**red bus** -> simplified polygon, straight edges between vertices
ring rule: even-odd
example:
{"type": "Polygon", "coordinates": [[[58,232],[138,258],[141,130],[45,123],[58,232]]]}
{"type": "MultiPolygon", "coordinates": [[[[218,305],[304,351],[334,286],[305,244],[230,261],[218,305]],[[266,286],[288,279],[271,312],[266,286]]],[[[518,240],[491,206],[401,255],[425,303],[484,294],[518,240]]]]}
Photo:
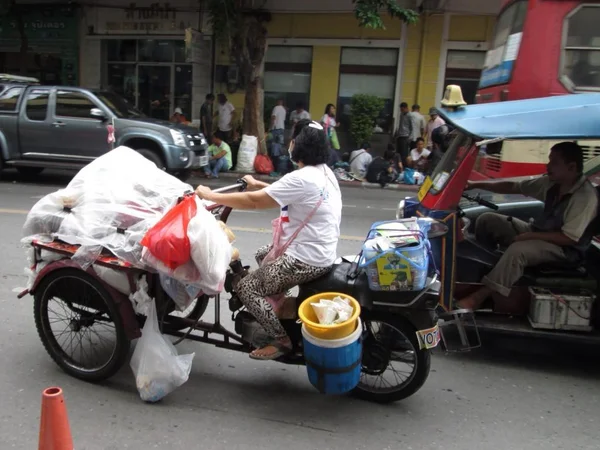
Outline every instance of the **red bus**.
{"type": "MultiPolygon", "coordinates": [[[[600,92],[600,1],[546,0],[504,0],[497,20],[494,35],[484,65],[476,98],[477,103],[523,99],[583,92],[600,92]]],[[[526,145],[505,141],[500,152],[483,158],[478,170],[485,178],[500,178],[541,174],[545,169],[550,143],[530,143],[526,145]]],[[[600,142],[582,141],[587,160],[600,154],[600,142]]]]}

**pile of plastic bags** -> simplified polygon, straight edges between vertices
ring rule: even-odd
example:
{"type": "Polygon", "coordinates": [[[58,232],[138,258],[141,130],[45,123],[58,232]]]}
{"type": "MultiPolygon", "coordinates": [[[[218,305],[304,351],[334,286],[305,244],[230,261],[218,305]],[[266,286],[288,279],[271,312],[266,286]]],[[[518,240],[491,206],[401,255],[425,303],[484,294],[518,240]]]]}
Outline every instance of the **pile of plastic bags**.
{"type": "MultiPolygon", "coordinates": [[[[201,292],[214,295],[222,291],[227,270],[234,251],[231,244],[234,238],[205,208],[205,204],[193,194],[193,188],[161,170],[137,152],[126,147],[119,147],[97,159],[82,169],[65,188],[45,196],[30,211],[23,229],[24,244],[35,240],[50,241],[57,238],[67,243],[81,246],[73,258],[85,269],[94,263],[104,248],[119,258],[141,268],[152,268],[161,273],[161,281],[167,292],[181,298],[181,292],[189,292],[188,303],[201,292]]],[[[185,306],[185,302],[179,302],[180,309],[185,306]]]]}
{"type": "Polygon", "coordinates": [[[342,323],[350,319],[353,313],[353,308],[348,299],[338,296],[332,300],[322,299],[317,303],[312,303],[311,305],[318,319],[320,324],[327,325],[342,323]]]}

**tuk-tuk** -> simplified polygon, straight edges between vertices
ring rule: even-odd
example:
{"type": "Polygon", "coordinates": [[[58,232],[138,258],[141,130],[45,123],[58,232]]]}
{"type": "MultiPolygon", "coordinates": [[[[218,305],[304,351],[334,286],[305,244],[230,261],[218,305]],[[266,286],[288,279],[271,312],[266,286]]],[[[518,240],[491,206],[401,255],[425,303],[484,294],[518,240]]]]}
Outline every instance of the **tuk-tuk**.
{"type": "MultiPolygon", "coordinates": [[[[502,140],[529,140],[570,141],[600,139],[600,94],[578,94],[526,100],[471,105],[440,109],[439,113],[451,130],[442,159],[423,183],[416,198],[401,200],[398,206],[397,217],[428,216],[448,224],[450,231],[437,245],[432,245],[433,260],[437,265],[442,285],[439,302],[440,324],[448,350],[467,350],[480,345],[479,336],[480,331],[518,336],[543,337],[579,344],[600,344],[600,315],[596,303],[600,273],[600,241],[595,237],[583,260],[576,264],[548,265],[527,268],[525,274],[512,289],[509,298],[493,295],[478,311],[456,309],[457,301],[482,286],[482,279],[494,266],[502,255],[502,249],[486,247],[475,239],[472,225],[461,209],[461,201],[467,200],[497,211],[499,207],[482,196],[466,193],[465,188],[481,151],[493,151],[502,140]]],[[[461,95],[448,89],[445,96],[461,95]]]]}

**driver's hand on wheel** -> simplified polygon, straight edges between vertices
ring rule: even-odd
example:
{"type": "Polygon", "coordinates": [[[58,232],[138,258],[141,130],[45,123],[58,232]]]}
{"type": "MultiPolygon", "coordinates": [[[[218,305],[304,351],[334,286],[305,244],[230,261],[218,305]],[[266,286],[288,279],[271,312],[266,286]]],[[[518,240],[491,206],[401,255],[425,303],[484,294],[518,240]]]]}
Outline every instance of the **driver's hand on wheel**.
{"type": "Polygon", "coordinates": [[[196,188],[195,192],[196,194],[200,199],[209,200],[210,194],[212,193],[212,189],[211,188],[207,186],[200,185],[196,188]]]}

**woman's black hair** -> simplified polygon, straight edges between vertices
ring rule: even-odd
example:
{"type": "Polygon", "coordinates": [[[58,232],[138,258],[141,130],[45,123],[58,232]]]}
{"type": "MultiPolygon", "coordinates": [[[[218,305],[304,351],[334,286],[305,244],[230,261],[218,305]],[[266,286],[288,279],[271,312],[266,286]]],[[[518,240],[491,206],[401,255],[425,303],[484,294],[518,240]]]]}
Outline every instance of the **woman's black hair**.
{"type": "Polygon", "coordinates": [[[329,112],[332,107],[335,107],[335,105],[330,103],[331,104],[327,104],[327,106],[326,106],[324,114],[327,115],[329,115],[329,112]]]}
{"type": "Polygon", "coordinates": [[[322,164],[326,164],[329,160],[330,152],[326,134],[323,128],[318,124],[309,119],[303,119],[296,124],[293,134],[294,145],[292,150],[291,159],[296,162],[301,162],[307,166],[314,166],[322,164]],[[315,124],[312,126],[308,125],[315,124]]]}
{"type": "Polygon", "coordinates": [[[394,151],[396,150],[389,150],[389,149],[384,152],[384,159],[388,161],[389,161],[393,160],[396,152],[394,151]]]}

